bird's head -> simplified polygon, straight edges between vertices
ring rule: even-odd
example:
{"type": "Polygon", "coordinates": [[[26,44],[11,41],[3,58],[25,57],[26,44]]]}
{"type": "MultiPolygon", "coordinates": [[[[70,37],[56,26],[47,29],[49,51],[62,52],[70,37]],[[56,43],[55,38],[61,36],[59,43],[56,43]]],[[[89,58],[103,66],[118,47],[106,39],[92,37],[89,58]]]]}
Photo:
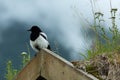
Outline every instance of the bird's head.
{"type": "Polygon", "coordinates": [[[26,31],[37,32],[42,32],[42,30],[37,26],[32,26],[31,29],[30,29],[26,31]]]}

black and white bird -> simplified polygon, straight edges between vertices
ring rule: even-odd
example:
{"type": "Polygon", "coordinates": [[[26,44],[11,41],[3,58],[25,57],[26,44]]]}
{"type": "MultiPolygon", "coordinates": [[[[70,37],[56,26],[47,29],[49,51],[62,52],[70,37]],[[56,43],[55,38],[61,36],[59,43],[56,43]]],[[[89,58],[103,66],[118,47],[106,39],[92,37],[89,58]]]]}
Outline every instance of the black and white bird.
{"type": "Polygon", "coordinates": [[[42,31],[38,26],[32,26],[31,29],[27,30],[30,31],[31,31],[30,38],[30,46],[32,47],[35,52],[39,52],[42,48],[46,48],[50,50],[50,46],[47,38],[47,35],[43,32],[42,31]]]}

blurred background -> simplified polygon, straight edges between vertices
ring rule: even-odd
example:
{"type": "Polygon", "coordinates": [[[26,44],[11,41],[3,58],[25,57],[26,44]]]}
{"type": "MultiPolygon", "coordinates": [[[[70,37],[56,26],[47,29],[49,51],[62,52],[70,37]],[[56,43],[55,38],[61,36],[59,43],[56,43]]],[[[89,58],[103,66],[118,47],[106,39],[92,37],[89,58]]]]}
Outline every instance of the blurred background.
{"type": "MultiPolygon", "coordinates": [[[[93,43],[94,39],[94,32],[91,30],[90,25],[93,25],[94,22],[93,11],[97,12],[101,11],[104,15],[105,24],[104,22],[103,24],[105,27],[107,31],[110,26],[111,26],[110,13],[110,8],[111,8],[110,4],[110,0],[49,0],[18,0],[0,0],[0,80],[5,80],[4,78],[6,63],[8,60],[12,60],[13,63],[15,68],[19,68],[18,67],[21,63],[21,53],[24,52],[28,52],[28,46],[27,48],[28,45],[30,49],[30,53],[32,57],[36,54],[35,53],[29,45],[29,37],[30,33],[26,31],[32,27],[30,26],[37,25],[47,34],[51,46],[54,51],[59,55],[70,61],[82,59],[80,53],[86,53],[86,50],[90,49],[93,43]]],[[[111,0],[112,7],[114,8],[118,8],[117,16],[117,23],[119,29],[119,20],[120,14],[119,16],[120,1],[118,0],[111,0]]]]}

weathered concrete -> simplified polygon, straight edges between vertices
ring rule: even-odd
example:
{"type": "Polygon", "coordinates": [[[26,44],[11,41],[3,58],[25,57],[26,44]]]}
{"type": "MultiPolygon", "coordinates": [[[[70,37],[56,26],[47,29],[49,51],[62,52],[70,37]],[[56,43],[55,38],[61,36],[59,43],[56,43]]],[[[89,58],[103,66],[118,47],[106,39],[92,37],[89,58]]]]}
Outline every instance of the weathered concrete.
{"type": "Polygon", "coordinates": [[[36,79],[40,74],[41,71],[41,76],[42,76],[48,80],[99,80],[91,75],[87,74],[87,73],[77,69],[69,62],[58,55],[46,49],[44,49],[42,50],[38,53],[36,57],[34,57],[18,75],[16,78],[16,80],[36,80],[36,79]]]}

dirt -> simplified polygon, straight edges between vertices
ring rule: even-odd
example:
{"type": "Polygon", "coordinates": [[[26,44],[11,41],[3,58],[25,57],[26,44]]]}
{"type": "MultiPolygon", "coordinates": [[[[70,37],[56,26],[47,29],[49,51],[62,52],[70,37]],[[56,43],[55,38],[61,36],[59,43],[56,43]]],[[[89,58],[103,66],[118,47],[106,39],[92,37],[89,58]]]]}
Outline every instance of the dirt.
{"type": "Polygon", "coordinates": [[[78,61],[74,61],[72,62],[75,67],[84,71],[93,75],[99,79],[100,80],[120,80],[120,53],[116,52],[112,52],[110,53],[104,53],[100,55],[98,55],[93,58],[89,60],[78,61]]]}

